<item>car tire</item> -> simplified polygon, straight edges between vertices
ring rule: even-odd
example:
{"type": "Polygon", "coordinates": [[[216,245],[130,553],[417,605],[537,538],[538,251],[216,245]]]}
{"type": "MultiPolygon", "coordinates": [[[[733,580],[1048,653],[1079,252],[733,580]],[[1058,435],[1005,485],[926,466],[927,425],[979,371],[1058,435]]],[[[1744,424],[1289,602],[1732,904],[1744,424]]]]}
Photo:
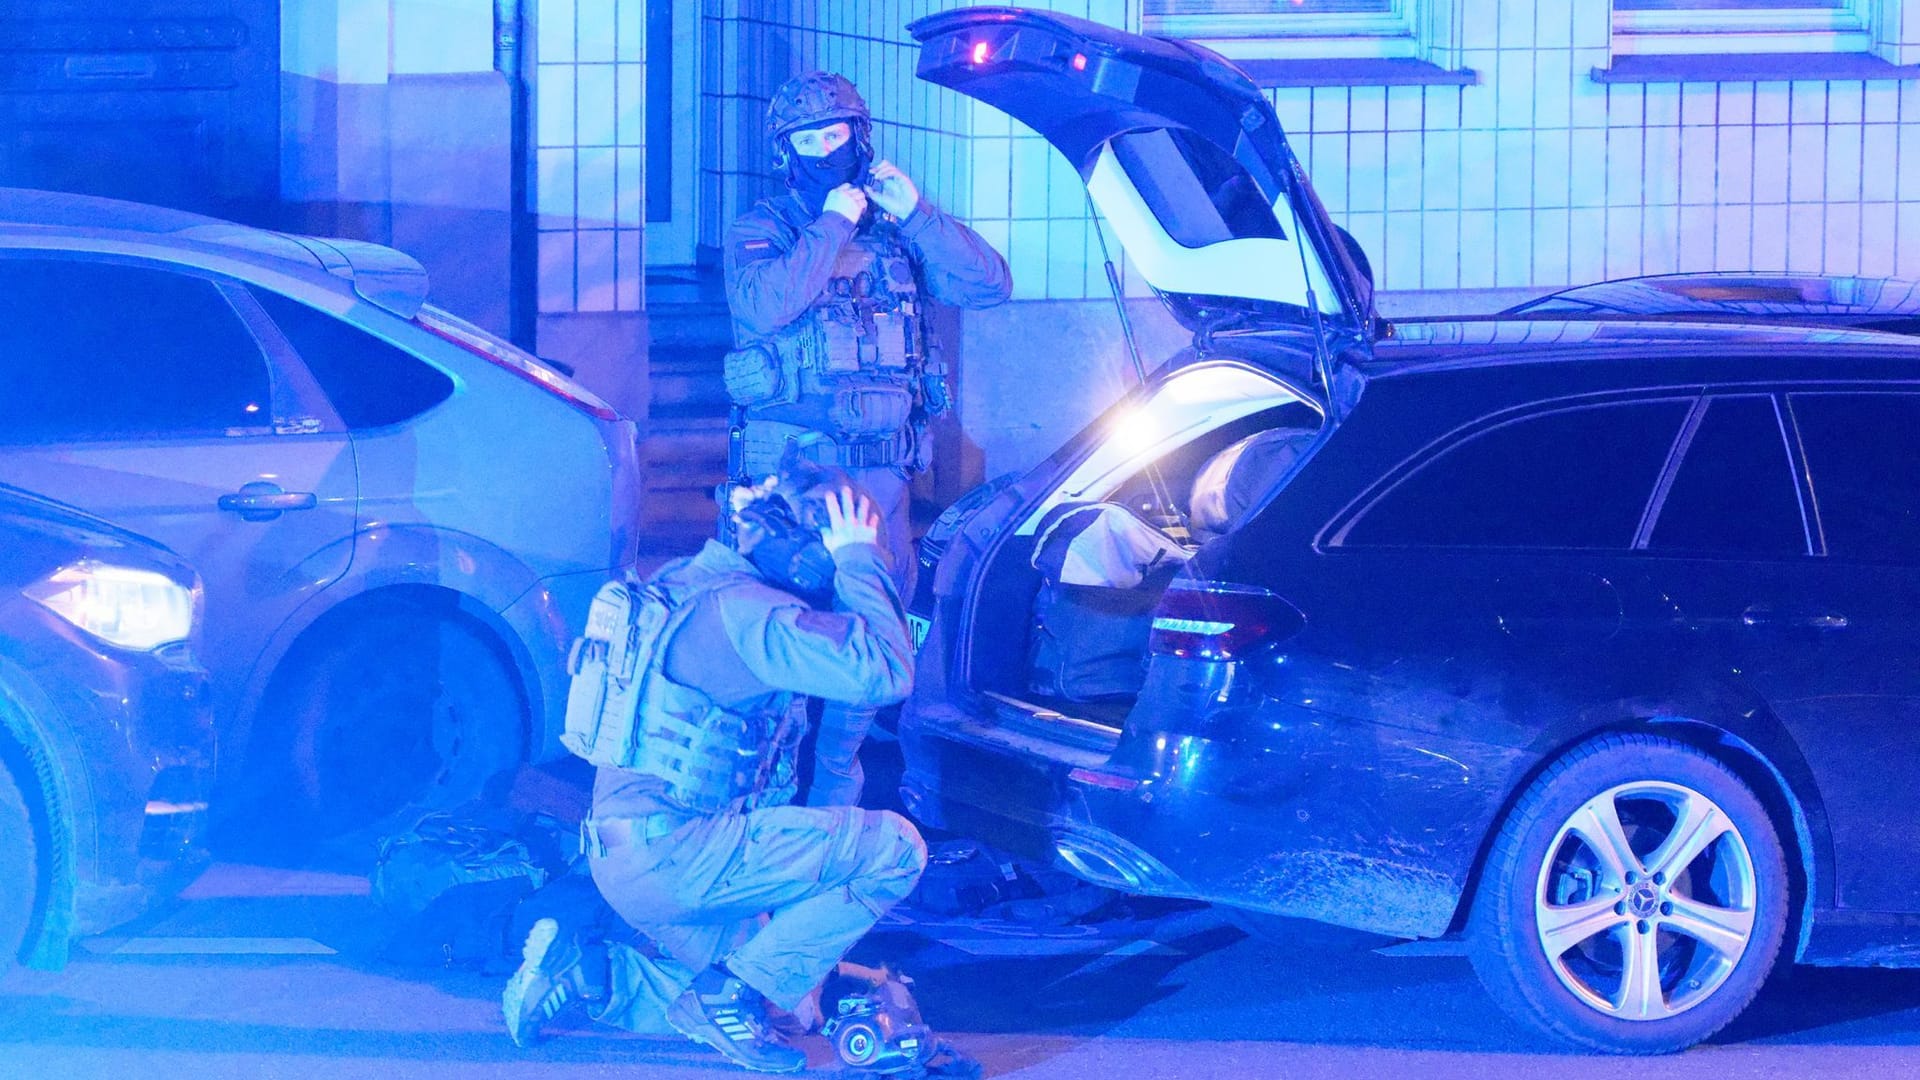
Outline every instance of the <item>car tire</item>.
{"type": "Polygon", "coordinates": [[[1468,955],[1490,994],[1505,1011],[1558,1042],[1587,1050],[1624,1054],[1658,1054],[1679,1051],[1715,1034],[1748,1006],[1777,962],[1787,922],[1789,879],[1779,835],[1759,799],[1728,767],[1696,748],[1664,738],[1628,733],[1597,739],[1552,764],[1522,795],[1490,848],[1471,912],[1468,955]]]}
{"type": "Polygon", "coordinates": [[[31,925],[40,879],[38,839],[22,792],[4,762],[0,762],[0,974],[19,963],[27,932],[31,925]]]}
{"type": "Polygon", "coordinates": [[[298,662],[285,692],[287,728],[284,756],[296,809],[317,836],[350,832],[405,807],[446,808],[475,798],[491,776],[526,760],[527,709],[516,672],[497,647],[464,621],[416,608],[398,606],[357,613],[351,631],[331,637],[298,662]]]}

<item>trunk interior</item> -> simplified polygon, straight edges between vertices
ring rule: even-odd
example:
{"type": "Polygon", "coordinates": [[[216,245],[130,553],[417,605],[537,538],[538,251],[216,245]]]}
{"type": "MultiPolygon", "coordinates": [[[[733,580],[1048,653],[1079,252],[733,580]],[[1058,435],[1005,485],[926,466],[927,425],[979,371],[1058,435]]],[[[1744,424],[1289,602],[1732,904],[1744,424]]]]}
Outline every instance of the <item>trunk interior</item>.
{"type": "MultiPolygon", "coordinates": [[[[1181,574],[1206,576],[1210,545],[1233,525],[1232,508],[1242,509],[1286,477],[1320,428],[1320,414],[1303,403],[1291,401],[1200,430],[1096,499],[1096,490],[1057,508],[1034,529],[1009,527],[977,574],[969,627],[960,639],[972,643],[964,667],[968,687],[1005,718],[1074,722],[1112,731],[1121,729],[1145,679],[1152,614],[1162,592],[1181,574]],[[1086,559],[1065,575],[1048,553],[1061,542],[1060,530],[1045,527],[1071,507],[1096,504],[1127,511],[1124,527],[1160,543],[1176,553],[1149,566],[1119,566],[1122,584],[1088,583],[1086,559]],[[1277,448],[1279,452],[1262,454],[1240,448],[1253,445],[1277,448]]],[[[1092,550],[1124,564],[1127,557],[1096,537],[1092,550]]]]}

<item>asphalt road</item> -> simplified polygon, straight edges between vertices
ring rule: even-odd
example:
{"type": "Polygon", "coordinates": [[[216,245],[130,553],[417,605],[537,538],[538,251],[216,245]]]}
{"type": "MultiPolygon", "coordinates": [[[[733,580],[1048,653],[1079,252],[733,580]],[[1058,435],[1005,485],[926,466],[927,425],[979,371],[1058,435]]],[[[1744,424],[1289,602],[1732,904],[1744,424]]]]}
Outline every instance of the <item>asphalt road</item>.
{"type": "MultiPolygon", "coordinates": [[[[1491,1007],[1462,957],[1414,949],[1375,951],[1380,941],[1307,930],[1287,942],[1248,937],[1209,909],[1188,906],[1056,930],[918,920],[885,926],[860,947],[860,959],[891,959],[914,975],[928,1022],[983,1062],[987,1076],[1144,1080],[1229,1077],[1606,1078],[1683,1077],[1920,1077],[1920,972],[1799,970],[1773,988],[1724,1038],[1683,1055],[1653,1062],[1562,1055],[1543,1049],[1491,1007]]],[[[183,900],[112,936],[82,942],[64,973],[17,972],[0,982],[0,1077],[200,1080],[628,1077],[668,1079],[743,1075],[690,1043],[637,1038],[572,1016],[546,1044],[525,1052],[509,1043],[497,1013],[501,977],[453,969],[391,966],[374,959],[378,934],[361,878],[219,866],[196,884],[183,900]]],[[[838,1068],[824,1042],[811,1039],[812,1073],[831,1074],[838,1068]]]]}

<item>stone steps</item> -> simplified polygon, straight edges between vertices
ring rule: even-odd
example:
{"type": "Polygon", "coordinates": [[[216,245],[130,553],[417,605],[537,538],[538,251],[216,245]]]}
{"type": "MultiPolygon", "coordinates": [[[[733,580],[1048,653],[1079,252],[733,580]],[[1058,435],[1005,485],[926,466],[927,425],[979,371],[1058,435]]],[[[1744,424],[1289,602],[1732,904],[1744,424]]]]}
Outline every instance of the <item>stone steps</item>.
{"type": "Polygon", "coordinates": [[[725,417],[730,405],[724,382],[722,360],[725,349],[685,347],[663,348],[656,344],[650,348],[651,367],[650,371],[651,391],[649,415],[656,418],[687,419],[712,416],[725,417]]]}
{"type": "Polygon", "coordinates": [[[711,492],[724,479],[729,402],[722,375],[722,358],[731,345],[731,321],[724,301],[708,300],[652,304],[649,309],[650,375],[649,430],[640,447],[648,486],[643,506],[643,536],[654,539],[658,548],[684,554],[713,532],[716,511],[711,492]]]}

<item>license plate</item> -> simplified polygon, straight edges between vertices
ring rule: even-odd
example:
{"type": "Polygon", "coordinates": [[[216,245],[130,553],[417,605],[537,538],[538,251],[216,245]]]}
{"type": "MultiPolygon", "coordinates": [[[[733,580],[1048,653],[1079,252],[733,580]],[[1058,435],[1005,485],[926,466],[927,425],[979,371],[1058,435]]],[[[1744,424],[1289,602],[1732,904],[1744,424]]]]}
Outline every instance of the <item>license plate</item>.
{"type": "Polygon", "coordinates": [[[930,620],[913,614],[907,613],[907,619],[913,651],[917,652],[923,647],[931,626],[930,620]]]}

